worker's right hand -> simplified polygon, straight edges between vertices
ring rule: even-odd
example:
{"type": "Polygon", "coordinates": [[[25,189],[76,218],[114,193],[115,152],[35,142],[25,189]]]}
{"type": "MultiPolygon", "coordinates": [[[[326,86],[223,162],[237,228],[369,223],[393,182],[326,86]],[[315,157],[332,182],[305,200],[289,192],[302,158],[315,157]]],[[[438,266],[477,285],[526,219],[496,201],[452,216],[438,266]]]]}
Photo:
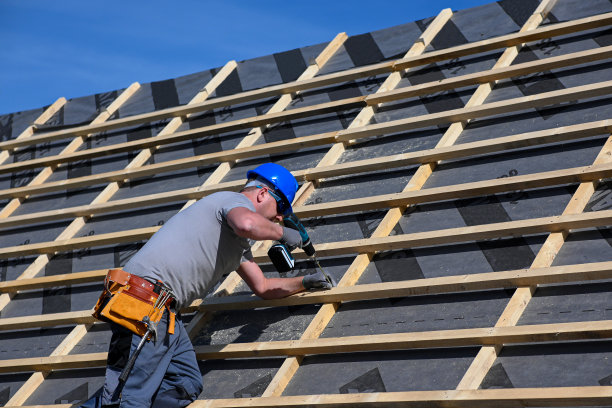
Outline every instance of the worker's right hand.
{"type": "Polygon", "coordinates": [[[336,283],[330,275],[331,282],[327,280],[326,276],[320,271],[307,275],[303,276],[302,284],[306,290],[321,289],[330,289],[336,286],[336,283]]]}
{"type": "Polygon", "coordinates": [[[296,248],[301,248],[303,244],[302,238],[300,232],[294,229],[283,227],[283,234],[279,241],[282,244],[286,245],[290,251],[294,250],[296,248]]]}

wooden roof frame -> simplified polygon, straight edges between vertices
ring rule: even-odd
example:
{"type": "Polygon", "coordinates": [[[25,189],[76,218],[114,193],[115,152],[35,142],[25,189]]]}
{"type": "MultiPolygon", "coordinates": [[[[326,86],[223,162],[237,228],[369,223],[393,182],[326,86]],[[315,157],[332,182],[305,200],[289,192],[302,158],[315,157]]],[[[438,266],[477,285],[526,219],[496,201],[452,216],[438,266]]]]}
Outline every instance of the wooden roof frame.
{"type": "MultiPolygon", "coordinates": [[[[223,97],[207,99],[237,66],[232,60],[186,105],[115,120],[109,118],[140,88],[135,82],[89,125],[43,133],[35,132],[67,102],[61,97],[15,139],[0,143],[0,173],[43,167],[29,186],[0,191],[0,198],[12,198],[0,212],[0,228],[13,228],[39,222],[75,218],[54,241],[0,248],[0,259],[41,253],[18,279],[0,283],[0,311],[20,291],[101,281],[105,269],[48,277],[35,277],[55,253],[72,249],[146,240],[159,228],[153,227],[75,238],[75,234],[94,215],[151,205],[186,201],[185,208],[204,195],[223,189],[238,189],[243,181],[220,182],[238,160],[317,146],[329,146],[328,152],[317,166],[294,173],[303,182],[295,202],[295,213],[304,218],[389,208],[371,238],[315,245],[319,257],[357,254],[337,288],[327,292],[298,294],[284,299],[267,301],[248,296],[215,297],[194,303],[184,311],[197,313],[187,329],[194,336],[216,311],[323,303],[321,308],[299,340],[233,344],[196,347],[199,358],[251,358],[265,356],[288,356],[261,398],[206,400],[195,401],[190,407],[259,406],[423,406],[480,406],[525,404],[543,406],[604,405],[612,402],[612,387],[572,387],[488,390],[477,389],[505,344],[612,338],[612,321],[600,321],[516,326],[538,284],[574,282],[612,278],[612,262],[551,266],[571,229],[612,225],[612,210],[583,212],[600,179],[612,176],[612,138],[608,138],[593,165],[429,189],[422,188],[439,161],[611,134],[611,119],[455,145],[468,120],[482,117],[612,94],[612,80],[492,103],[483,103],[497,81],[529,73],[612,58],[612,46],[522,64],[510,65],[525,42],[612,25],[612,13],[540,27],[556,0],[544,0],[519,32],[444,50],[424,52],[453,13],[447,9],[441,12],[403,58],[337,73],[315,76],[348,38],[341,32],[307,68],[297,81],[223,97]],[[281,396],[305,355],[425,347],[455,347],[469,345],[483,346],[455,390],[341,395],[281,396]],[[342,302],[499,288],[518,288],[494,327],[339,338],[319,338],[342,302]],[[530,269],[354,286],[378,251],[544,233],[548,236],[530,269]],[[579,184],[563,215],[389,236],[408,205],[566,184],[579,184]],[[303,205],[324,178],[419,165],[403,192],[320,204],[303,205]],[[339,164],[338,160],[345,148],[361,139],[441,124],[451,124],[434,149],[339,164]],[[465,108],[376,124],[368,124],[380,104],[434,92],[479,84],[465,108]],[[498,49],[506,48],[492,69],[434,83],[395,89],[406,70],[434,62],[498,49]],[[202,186],[122,200],[111,200],[125,180],[204,165],[218,165],[202,186]],[[280,142],[256,144],[270,124],[352,108],[362,109],[347,129],[280,142]],[[163,145],[219,132],[250,130],[235,149],[190,158],[146,165],[155,150],[163,145]],[[372,75],[389,75],[375,94],[288,110],[295,93],[372,75]],[[107,183],[105,190],[88,205],[18,216],[12,215],[25,199],[33,195],[107,183]],[[182,132],[177,130],[190,115],[219,107],[279,96],[272,108],[263,115],[182,132]],[[57,167],[75,160],[142,149],[124,170],[57,182],[46,181],[57,167]],[[152,138],[100,148],[79,150],[86,139],[99,132],[172,117],[160,133],[152,138]],[[72,137],[72,141],[57,156],[3,165],[14,149],[72,137]]],[[[22,406],[53,369],[104,366],[106,353],[68,354],[94,324],[89,310],[51,315],[0,319],[0,331],[67,325],[75,326],[59,347],[47,357],[0,361],[0,372],[35,371],[6,406],[22,406]]],[[[238,282],[233,273],[216,292],[230,294],[238,282]]],[[[265,261],[265,250],[270,243],[260,243],[254,253],[257,261],[265,261]]]]}

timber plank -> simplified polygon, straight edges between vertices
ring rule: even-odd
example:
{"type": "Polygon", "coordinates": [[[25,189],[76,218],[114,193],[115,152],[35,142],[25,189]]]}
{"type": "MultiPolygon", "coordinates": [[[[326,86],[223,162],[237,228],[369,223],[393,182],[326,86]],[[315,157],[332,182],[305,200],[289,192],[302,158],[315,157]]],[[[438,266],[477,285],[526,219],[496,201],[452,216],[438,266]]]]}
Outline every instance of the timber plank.
{"type": "Polygon", "coordinates": [[[482,52],[518,45],[527,42],[606,26],[612,23],[612,12],[557,24],[524,32],[520,32],[455,47],[430,52],[416,56],[412,56],[394,61],[385,62],[310,79],[242,93],[221,98],[216,98],[196,105],[175,107],[107,122],[103,124],[77,127],[71,129],[54,132],[50,132],[21,141],[13,140],[0,143],[0,149],[9,149],[33,144],[51,140],[56,140],[74,135],[81,135],[119,128],[162,119],[174,116],[182,116],[233,104],[240,103],[286,93],[318,87],[384,73],[405,70],[409,68],[482,52]]]}
{"type": "Polygon", "coordinates": [[[92,315],[92,310],[86,310],[84,311],[68,312],[48,314],[41,315],[23,316],[11,318],[4,318],[0,319],[0,331],[16,330],[32,328],[49,327],[79,324],[90,324],[96,321],[92,315]]]}
{"type": "MultiPolygon", "coordinates": [[[[371,94],[365,97],[365,102],[369,105],[376,105],[386,102],[434,93],[465,86],[489,82],[505,78],[595,61],[612,57],[612,46],[608,46],[520,64],[461,76],[398,89],[371,94]]],[[[207,128],[198,129],[156,136],[113,145],[76,151],[71,153],[44,157],[2,165],[0,165],[0,173],[4,173],[54,165],[116,154],[142,148],[153,147],[190,139],[197,133],[207,128]]],[[[354,103],[354,97],[334,102],[339,109],[350,109],[354,103]],[[348,104],[343,106],[343,101],[348,104]]],[[[318,114],[317,108],[318,104],[305,109],[311,109],[308,113],[318,114]]],[[[230,157],[223,159],[223,152],[219,152],[220,161],[237,159],[230,157]]],[[[212,129],[213,133],[218,127],[212,129]]]]}
{"type": "Polygon", "coordinates": [[[0,282],[0,292],[12,292],[45,288],[62,285],[67,285],[80,284],[94,282],[101,282],[106,275],[107,271],[105,268],[104,270],[96,270],[81,272],[39,277],[27,279],[4,281],[0,282]]]}
{"type": "MultiPolygon", "coordinates": [[[[608,279],[612,278],[612,262],[601,262],[550,267],[542,268],[459,275],[411,280],[338,287],[322,292],[304,292],[280,299],[266,300],[249,295],[206,298],[196,309],[207,311],[251,309],[255,308],[293,306],[311,304],[356,301],[435,294],[518,287],[545,284],[576,282],[592,280],[608,279]]],[[[184,312],[189,312],[191,308],[186,308],[184,312]]]]}
{"type": "MultiPolygon", "coordinates": [[[[467,157],[477,154],[491,153],[511,149],[588,137],[610,131],[612,127],[612,120],[604,120],[492,139],[485,141],[469,143],[414,152],[312,168],[292,172],[299,179],[312,181],[321,178],[348,175],[445,159],[467,157]]],[[[100,203],[14,216],[0,220],[0,228],[57,220],[75,216],[86,216],[187,200],[199,199],[219,189],[217,185],[183,189],[100,203]]],[[[609,176],[605,167],[596,166],[541,173],[494,181],[489,184],[498,184],[501,190],[483,188],[482,194],[506,191],[501,189],[509,183],[530,179],[523,185],[517,184],[516,189],[538,187],[589,180],[593,177],[602,178],[609,176]],[[541,177],[541,183],[537,181],[537,177],[541,177]]],[[[433,197],[435,189],[398,193],[403,197],[406,193],[406,204],[464,197],[450,192],[461,189],[470,190],[474,187],[469,183],[456,186],[450,186],[440,190],[441,195],[433,197]],[[414,197],[414,201],[409,201],[408,196],[414,197]],[[443,191],[449,191],[448,196],[443,191]]],[[[302,217],[307,217],[340,213],[340,202],[295,207],[296,214],[302,217]]],[[[368,197],[373,201],[359,200],[344,200],[342,205],[355,206],[354,211],[381,208],[379,197],[368,197]]],[[[244,184],[241,180],[222,184],[225,189],[237,190],[244,184]]],[[[389,199],[380,195],[380,200],[399,200],[398,205],[403,199],[396,195],[389,195],[389,199]]],[[[253,146],[255,150],[268,144],[253,146]]],[[[302,143],[302,138],[296,138],[296,143],[302,143]]],[[[324,137],[333,138],[333,134],[324,137]]]]}
{"type": "Polygon", "coordinates": [[[303,218],[327,215],[333,215],[361,211],[365,211],[423,203],[457,199],[507,192],[518,190],[522,190],[591,181],[611,176],[612,165],[589,166],[516,176],[500,179],[493,179],[447,186],[375,196],[336,201],[327,203],[313,204],[296,209],[295,213],[303,218]]]}
{"type": "Polygon", "coordinates": [[[478,53],[495,50],[501,48],[507,48],[542,39],[606,26],[612,23],[612,12],[599,15],[538,28],[524,30],[514,33],[450,48],[442,49],[426,53],[418,57],[409,57],[396,61],[393,66],[393,70],[400,70],[449,59],[457,58],[478,53]]]}
{"type": "Polygon", "coordinates": [[[359,336],[329,337],[325,338],[226,344],[196,346],[195,351],[198,359],[247,358],[262,357],[295,356],[318,354],[327,354],[399,350],[421,348],[454,347],[481,345],[529,343],[565,341],[611,338],[612,334],[612,320],[601,321],[579,322],[467,329],[442,330],[419,332],[383,334],[371,334],[359,336]]]}
{"type": "MultiPolygon", "coordinates": [[[[303,292],[281,299],[265,300],[252,295],[247,295],[216,297],[206,297],[203,302],[196,301],[180,310],[184,313],[220,311],[293,306],[312,304],[372,300],[377,299],[496,289],[514,288],[524,286],[612,279],[612,262],[591,263],[485,273],[456,275],[442,277],[338,287],[322,292],[303,292]]],[[[83,311],[0,319],[0,331],[71,324],[94,323],[90,310],[83,311]]],[[[79,276],[65,280],[59,274],[56,280],[51,282],[49,277],[33,278],[26,281],[22,288],[28,289],[80,283],[79,276]]],[[[101,282],[107,271],[92,271],[73,274],[81,276],[83,281],[91,281],[94,277],[101,282]]],[[[21,290],[21,280],[7,282],[11,287],[21,290]]]]}
{"type": "MultiPolygon", "coordinates": [[[[612,210],[606,210],[576,215],[567,215],[547,217],[463,227],[416,233],[346,241],[331,243],[326,243],[315,245],[318,256],[322,257],[360,253],[364,253],[438,245],[506,237],[554,232],[571,229],[588,228],[610,225],[612,221],[612,210]]],[[[254,258],[256,262],[265,262],[266,254],[259,252],[254,252],[254,258]]],[[[305,254],[296,251],[295,257],[304,258],[305,254]]]]}
{"type": "MultiPolygon", "coordinates": [[[[612,398],[612,386],[579,386],[577,387],[517,388],[507,389],[451,390],[386,392],[364,393],[303,395],[264,397],[197,400],[188,407],[193,408],[281,408],[285,407],[306,408],[333,408],[337,407],[364,408],[447,408],[451,407],[462,408],[481,408],[531,406],[546,407],[601,406],[609,405],[612,398]]],[[[72,408],[73,404],[55,404],[53,405],[8,405],[4,408],[72,408]]]]}
{"type": "MultiPolygon", "coordinates": [[[[441,124],[502,113],[539,107],[571,100],[600,96],[612,93],[612,80],[598,83],[580,86],[557,91],[548,92],[532,96],[516,98],[473,107],[457,109],[434,114],[428,114],[411,118],[398,120],[339,131],[335,137],[336,141],[345,141],[391,133],[422,127],[441,124]]],[[[155,175],[165,172],[181,170],[197,167],[207,163],[210,159],[210,155],[204,155],[141,166],[89,176],[51,182],[39,185],[0,190],[0,198],[7,198],[20,197],[95,185],[110,181],[120,181],[155,175]]]]}
{"type": "MultiPolygon", "coordinates": [[[[340,337],[261,342],[208,345],[195,347],[196,357],[202,359],[251,358],[282,356],[291,356],[401,350],[421,348],[454,347],[477,345],[553,342],[606,339],[612,337],[612,320],[531,325],[444,330],[340,337]]],[[[14,373],[18,372],[80,368],[106,366],[106,352],[30,358],[12,359],[0,361],[0,373],[14,373]]]]}
{"type": "MultiPolygon", "coordinates": [[[[332,408],[339,407],[362,408],[447,408],[451,407],[462,408],[487,408],[496,407],[500,408],[526,406],[549,407],[599,406],[609,405],[612,398],[612,386],[584,386],[578,387],[517,388],[473,390],[404,391],[344,394],[293,395],[293,396],[199,400],[194,401],[189,408],[281,408],[285,407],[306,408],[332,408]]],[[[56,404],[52,405],[8,405],[4,408],[70,408],[74,406],[70,404],[56,404]]]]}
{"type": "Polygon", "coordinates": [[[343,141],[380,135],[383,128],[385,133],[392,133],[424,127],[438,125],[450,122],[457,122],[528,109],[565,102],[570,100],[590,98],[609,94],[612,90],[612,80],[590,84],[522,97],[469,107],[455,109],[403,119],[364,126],[356,129],[338,131],[337,140],[343,141]]]}
{"type": "Polygon", "coordinates": [[[503,389],[469,390],[462,391],[452,390],[428,391],[386,392],[366,393],[280,396],[253,398],[198,400],[191,404],[189,408],[239,408],[243,407],[266,408],[295,407],[300,408],[331,408],[340,407],[363,408],[439,408],[478,408],[532,406],[542,407],[547,406],[555,407],[566,406],[598,406],[609,405],[612,397],[612,386],[585,386],[578,387],[525,388],[503,389]]]}
{"type": "Polygon", "coordinates": [[[474,85],[487,83],[518,76],[555,69],[606,59],[612,57],[612,46],[593,49],[577,52],[509,66],[482,71],[456,77],[446,78],[441,80],[368,95],[365,100],[368,105],[374,105],[397,100],[459,88],[474,85]]]}

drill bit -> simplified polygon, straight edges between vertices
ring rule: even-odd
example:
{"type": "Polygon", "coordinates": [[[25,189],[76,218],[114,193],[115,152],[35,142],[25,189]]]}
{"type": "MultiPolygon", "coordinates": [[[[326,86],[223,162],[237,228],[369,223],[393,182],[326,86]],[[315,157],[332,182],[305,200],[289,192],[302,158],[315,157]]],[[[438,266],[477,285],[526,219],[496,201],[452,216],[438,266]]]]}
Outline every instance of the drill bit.
{"type": "Polygon", "coordinates": [[[315,264],[321,272],[325,277],[326,280],[333,286],[335,286],[334,282],[330,276],[326,273],[320,264],[316,256],[313,256],[311,259],[313,260],[315,264]]]}

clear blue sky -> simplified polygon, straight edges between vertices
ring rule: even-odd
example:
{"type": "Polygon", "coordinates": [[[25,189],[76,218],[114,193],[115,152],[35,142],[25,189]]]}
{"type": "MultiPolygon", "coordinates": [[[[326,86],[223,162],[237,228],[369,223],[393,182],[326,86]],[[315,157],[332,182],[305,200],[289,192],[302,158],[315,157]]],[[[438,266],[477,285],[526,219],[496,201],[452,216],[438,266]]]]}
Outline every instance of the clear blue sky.
{"type": "Polygon", "coordinates": [[[0,0],[0,114],[38,108],[52,103],[60,96],[70,98],[123,88],[136,81],[143,83],[172,78],[223,65],[230,59],[242,60],[331,40],[339,32],[355,35],[436,15],[442,8],[463,9],[492,2],[488,0],[345,0],[276,1],[258,0],[184,0],[172,1],[150,0],[0,0]]]}

